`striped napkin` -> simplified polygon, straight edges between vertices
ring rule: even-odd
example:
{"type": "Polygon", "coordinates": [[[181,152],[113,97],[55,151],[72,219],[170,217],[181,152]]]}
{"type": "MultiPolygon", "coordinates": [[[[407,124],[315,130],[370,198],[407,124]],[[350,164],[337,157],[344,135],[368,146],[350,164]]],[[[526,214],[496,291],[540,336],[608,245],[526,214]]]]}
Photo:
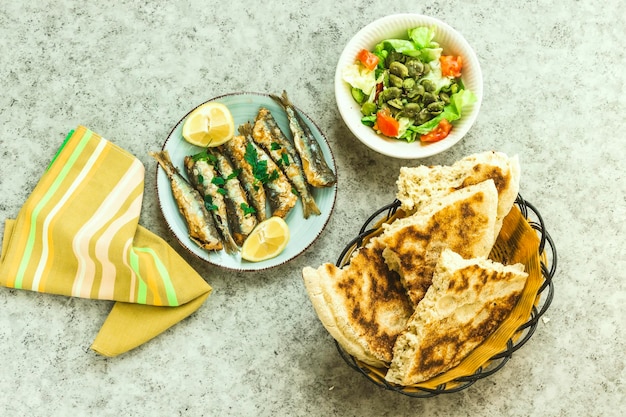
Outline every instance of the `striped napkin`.
{"type": "Polygon", "coordinates": [[[6,219],[0,259],[0,286],[75,297],[115,301],[112,309],[91,346],[94,351],[105,356],[115,356],[128,351],[151,339],[196,311],[210,294],[211,288],[165,241],[138,224],[144,189],[144,166],[137,158],[83,126],[71,132],[15,219],[6,219]]]}

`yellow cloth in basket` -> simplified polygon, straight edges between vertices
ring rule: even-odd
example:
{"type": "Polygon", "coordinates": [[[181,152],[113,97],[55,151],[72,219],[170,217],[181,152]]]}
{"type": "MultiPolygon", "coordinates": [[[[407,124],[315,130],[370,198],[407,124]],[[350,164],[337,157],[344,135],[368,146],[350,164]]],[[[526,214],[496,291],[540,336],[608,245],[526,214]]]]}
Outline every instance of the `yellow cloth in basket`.
{"type": "Polygon", "coordinates": [[[83,126],[79,126],[67,139],[14,220],[6,219],[0,259],[0,286],[68,296],[112,301],[116,302],[91,347],[97,353],[107,356],[115,356],[128,351],[151,339],[196,311],[210,294],[211,288],[165,241],[138,224],[143,197],[145,168],[137,158],[83,126]]]}

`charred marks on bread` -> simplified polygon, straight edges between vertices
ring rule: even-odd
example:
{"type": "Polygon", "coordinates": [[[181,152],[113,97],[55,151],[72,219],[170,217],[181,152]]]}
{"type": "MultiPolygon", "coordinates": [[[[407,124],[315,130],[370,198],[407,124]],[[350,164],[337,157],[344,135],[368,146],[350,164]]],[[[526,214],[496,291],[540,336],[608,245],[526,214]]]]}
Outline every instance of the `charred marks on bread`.
{"type": "MultiPolygon", "coordinates": [[[[497,329],[506,318],[520,297],[520,293],[515,293],[508,296],[493,301],[493,306],[489,313],[484,315],[488,317],[474,326],[470,325],[460,329],[458,333],[437,335],[436,333],[431,333],[425,340],[420,356],[422,359],[419,363],[420,365],[415,369],[416,373],[430,373],[434,370],[439,370],[444,365],[452,363],[454,366],[458,365],[468,352],[462,348],[468,344],[475,345],[481,343],[497,329]]],[[[484,308],[476,312],[476,316],[478,317],[485,313],[484,308]]]]}
{"type": "Polygon", "coordinates": [[[461,184],[454,189],[456,190],[461,189],[471,185],[474,185],[487,179],[492,179],[499,194],[500,194],[504,191],[511,180],[511,176],[509,172],[505,172],[499,167],[482,164],[478,164],[472,167],[472,173],[465,178],[461,184]]]}
{"type": "Polygon", "coordinates": [[[382,257],[383,245],[374,244],[359,249],[358,255],[352,258],[348,272],[339,280],[335,284],[337,291],[342,293],[350,321],[372,351],[378,356],[390,361],[392,350],[398,335],[397,323],[389,327],[392,322],[406,320],[409,316],[403,317],[402,311],[410,311],[410,301],[401,282],[398,274],[387,267],[382,257]],[[388,314],[378,314],[385,310],[388,314]],[[363,286],[367,282],[367,289],[363,286]],[[394,312],[390,313],[390,307],[394,312]]]}

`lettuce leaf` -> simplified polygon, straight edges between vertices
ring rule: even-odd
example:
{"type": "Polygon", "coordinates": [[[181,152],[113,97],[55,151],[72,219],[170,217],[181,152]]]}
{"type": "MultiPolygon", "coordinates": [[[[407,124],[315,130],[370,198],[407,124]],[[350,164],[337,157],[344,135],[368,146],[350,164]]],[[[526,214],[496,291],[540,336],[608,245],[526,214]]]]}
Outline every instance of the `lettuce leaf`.
{"type": "Polygon", "coordinates": [[[380,62],[384,62],[390,51],[395,51],[413,57],[418,57],[424,62],[429,62],[440,59],[442,49],[437,42],[433,41],[435,36],[435,32],[433,28],[425,27],[418,27],[408,30],[408,39],[390,39],[384,40],[376,45],[373,52],[379,57],[380,62]]]}
{"type": "Polygon", "coordinates": [[[361,90],[365,95],[369,95],[374,89],[376,85],[376,79],[375,72],[369,70],[363,66],[358,64],[353,64],[344,68],[342,72],[342,78],[354,88],[361,90]]]}
{"type": "Polygon", "coordinates": [[[418,49],[438,47],[439,45],[435,42],[433,40],[435,36],[435,31],[431,28],[423,26],[408,30],[408,36],[411,41],[415,44],[418,49]]]}

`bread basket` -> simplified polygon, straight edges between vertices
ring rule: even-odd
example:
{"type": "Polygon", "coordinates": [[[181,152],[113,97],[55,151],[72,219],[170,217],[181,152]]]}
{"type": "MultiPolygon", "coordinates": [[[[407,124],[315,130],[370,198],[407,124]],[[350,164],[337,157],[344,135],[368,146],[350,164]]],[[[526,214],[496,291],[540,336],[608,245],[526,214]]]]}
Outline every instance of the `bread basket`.
{"type": "MultiPolygon", "coordinates": [[[[540,319],[549,307],[554,295],[553,277],[556,271],[557,255],[553,241],[546,229],[541,215],[535,207],[518,195],[513,208],[505,220],[503,227],[489,258],[506,264],[516,262],[524,263],[531,278],[524,291],[525,303],[520,300],[517,322],[512,317],[509,322],[505,321],[489,338],[466,357],[458,366],[425,382],[412,386],[398,386],[385,380],[386,369],[375,368],[351,356],[335,341],[338,351],[347,364],[379,387],[412,397],[423,398],[462,391],[481,379],[488,377],[504,367],[515,352],[528,342],[536,330],[540,319]]],[[[366,243],[368,239],[382,232],[382,225],[404,215],[399,201],[395,200],[372,214],[365,222],[356,237],[349,242],[341,253],[336,263],[340,268],[348,264],[354,251],[366,243]]]]}

